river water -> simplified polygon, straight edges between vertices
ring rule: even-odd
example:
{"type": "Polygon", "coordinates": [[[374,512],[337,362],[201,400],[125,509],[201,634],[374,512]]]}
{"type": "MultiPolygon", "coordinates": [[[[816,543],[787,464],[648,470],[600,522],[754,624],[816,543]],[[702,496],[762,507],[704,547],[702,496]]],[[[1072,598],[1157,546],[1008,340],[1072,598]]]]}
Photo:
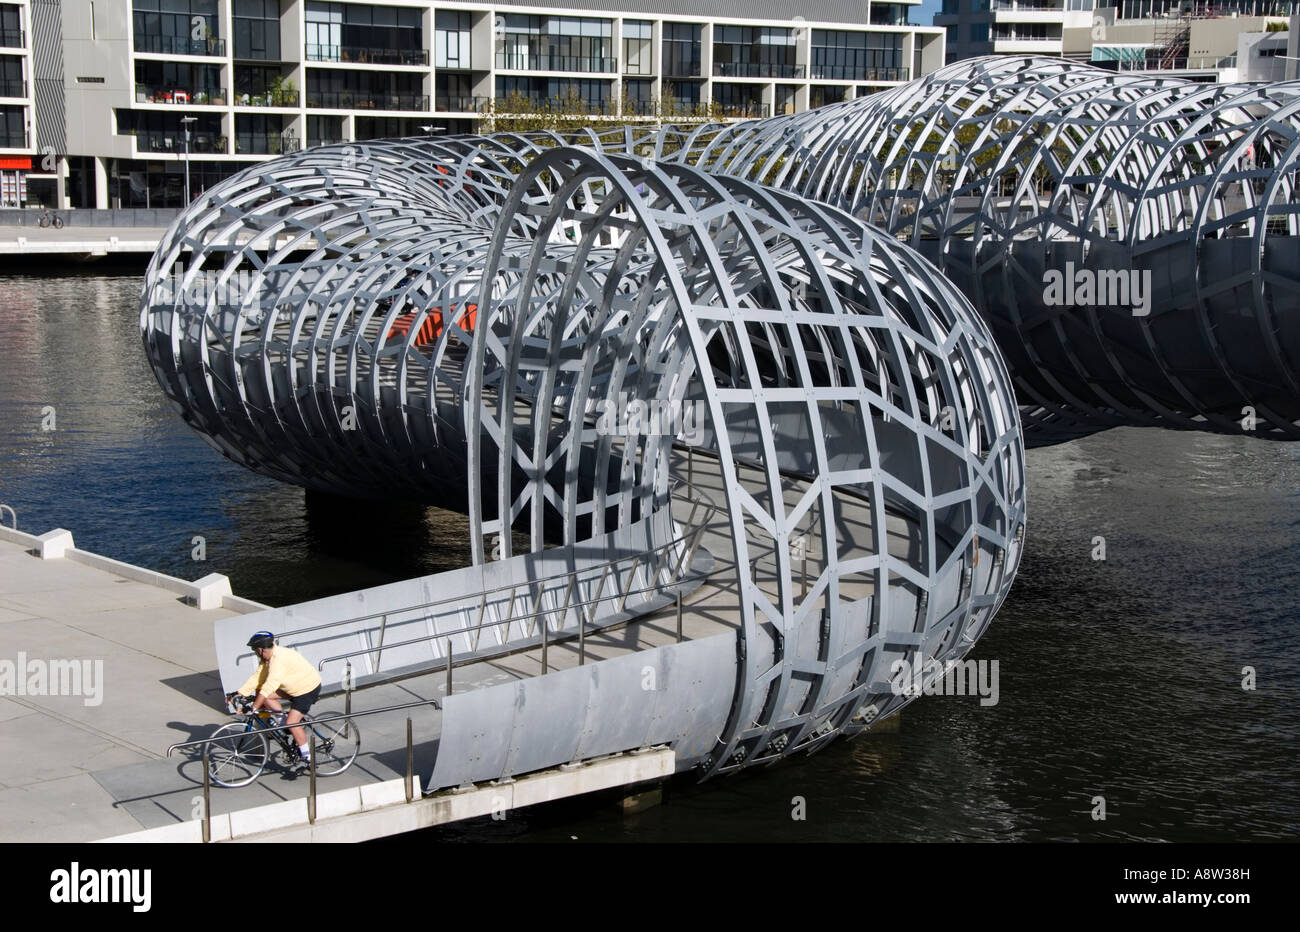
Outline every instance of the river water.
{"type": "MultiPolygon", "coordinates": [[[[999,702],[982,707],[977,697],[924,697],[904,710],[899,731],[836,743],[818,755],[708,784],[673,783],[668,804],[628,817],[603,802],[579,800],[425,833],[429,840],[998,840],[1137,840],[1222,841],[1297,838],[1300,823],[1300,445],[1147,429],[1118,429],[1028,455],[1029,525],[1024,559],[1010,597],[970,657],[999,662],[999,702]],[[1254,668],[1255,689],[1242,689],[1245,667],[1254,668]],[[1095,560],[1097,536],[1105,539],[1105,560],[1095,560]]],[[[466,518],[423,506],[359,503],[313,497],[231,464],[204,443],[166,403],[146,362],[138,330],[139,275],[0,276],[0,501],[15,506],[23,530],[71,529],[79,547],[186,578],[225,572],[239,595],[279,605],[452,568],[468,562],[466,518]],[[207,560],[192,559],[200,536],[207,560]]]]}

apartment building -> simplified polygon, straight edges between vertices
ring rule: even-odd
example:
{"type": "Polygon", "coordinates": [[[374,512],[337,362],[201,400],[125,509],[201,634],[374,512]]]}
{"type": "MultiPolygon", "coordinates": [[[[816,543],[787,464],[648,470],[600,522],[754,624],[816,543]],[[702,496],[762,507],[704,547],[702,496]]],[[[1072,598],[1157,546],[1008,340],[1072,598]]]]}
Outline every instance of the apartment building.
{"type": "MultiPolygon", "coordinates": [[[[870,93],[937,69],[944,63],[944,30],[910,24],[909,11],[921,0],[811,0],[796,7],[774,0],[753,0],[743,6],[710,0],[565,0],[562,4],[512,2],[435,4],[424,0],[386,0],[382,4],[342,0],[82,0],[62,3],[61,16],[37,18],[44,29],[36,44],[59,50],[57,93],[17,103],[29,154],[53,168],[45,174],[36,163],[27,181],[34,200],[74,207],[178,206],[184,201],[186,165],[192,194],[251,163],[307,146],[394,136],[487,131],[507,113],[549,108],[587,115],[591,121],[662,120],[706,115],[736,120],[792,112],[870,93]],[[42,149],[32,149],[32,112],[42,149]]],[[[60,10],[57,0],[26,0],[3,7],[50,4],[60,10]]]]}
{"type": "Polygon", "coordinates": [[[35,90],[30,30],[31,12],[26,0],[0,3],[0,207],[21,206],[27,199],[27,178],[32,169],[41,167],[36,163],[37,147],[34,125],[34,98],[35,90]]]}
{"type": "Polygon", "coordinates": [[[933,23],[946,31],[946,61],[952,62],[971,57],[1000,54],[1034,54],[1063,56],[1118,71],[1160,71],[1195,80],[1214,81],[1257,80],[1286,71],[1274,58],[1286,62],[1286,39],[1266,35],[1271,30],[1283,30],[1294,5],[1292,0],[945,0],[933,23]],[[1239,49],[1246,59],[1238,66],[1239,49]]]}

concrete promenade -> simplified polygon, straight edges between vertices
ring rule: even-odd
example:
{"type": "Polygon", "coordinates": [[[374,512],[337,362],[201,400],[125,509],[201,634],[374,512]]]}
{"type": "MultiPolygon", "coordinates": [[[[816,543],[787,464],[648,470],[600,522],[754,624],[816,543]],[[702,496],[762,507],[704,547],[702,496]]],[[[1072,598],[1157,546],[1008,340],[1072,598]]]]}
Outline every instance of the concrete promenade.
{"type": "Polygon", "coordinates": [[[160,227],[110,227],[66,226],[61,229],[11,225],[0,225],[0,256],[66,256],[70,258],[89,258],[113,255],[138,255],[143,258],[153,255],[166,228],[160,227]]]}

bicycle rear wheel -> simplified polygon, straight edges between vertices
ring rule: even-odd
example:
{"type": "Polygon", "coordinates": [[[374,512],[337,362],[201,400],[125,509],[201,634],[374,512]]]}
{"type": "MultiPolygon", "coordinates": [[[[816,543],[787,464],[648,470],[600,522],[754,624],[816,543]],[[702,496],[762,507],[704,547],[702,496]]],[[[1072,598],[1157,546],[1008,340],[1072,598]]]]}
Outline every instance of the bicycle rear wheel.
{"type": "Polygon", "coordinates": [[[266,736],[260,732],[251,730],[246,723],[227,723],[214,732],[209,747],[209,774],[214,783],[227,787],[240,787],[249,784],[259,776],[265,767],[269,757],[266,736]]]}
{"type": "Polygon", "coordinates": [[[315,747],[314,754],[317,774],[321,776],[332,776],[342,773],[352,765],[359,751],[360,739],[358,726],[350,720],[341,720],[321,722],[308,718],[304,723],[315,734],[315,747]]]}

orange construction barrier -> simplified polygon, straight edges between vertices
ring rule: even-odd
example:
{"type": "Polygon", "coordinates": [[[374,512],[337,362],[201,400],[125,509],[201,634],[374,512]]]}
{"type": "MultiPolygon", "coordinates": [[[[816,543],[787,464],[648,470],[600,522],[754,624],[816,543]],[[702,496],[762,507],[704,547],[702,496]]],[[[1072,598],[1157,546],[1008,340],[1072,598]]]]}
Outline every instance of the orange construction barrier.
{"type": "MultiPolygon", "coordinates": [[[[420,346],[431,346],[436,342],[442,331],[443,325],[442,307],[435,307],[430,309],[421,326],[414,344],[420,346]]],[[[397,317],[385,338],[390,341],[396,338],[407,336],[418,314],[416,311],[397,317]]],[[[464,315],[457,323],[463,329],[469,332],[473,331],[476,320],[477,304],[468,304],[464,315]]],[[[457,306],[453,305],[451,309],[454,315],[457,306]]]]}

